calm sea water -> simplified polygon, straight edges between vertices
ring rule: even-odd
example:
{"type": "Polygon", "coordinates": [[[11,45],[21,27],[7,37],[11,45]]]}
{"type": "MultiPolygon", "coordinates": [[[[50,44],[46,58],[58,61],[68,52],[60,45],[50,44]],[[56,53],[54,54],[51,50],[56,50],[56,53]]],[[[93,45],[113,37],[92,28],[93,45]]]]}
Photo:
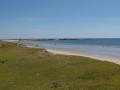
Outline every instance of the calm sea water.
{"type": "MultiPolygon", "coordinates": [[[[57,40],[48,40],[38,41],[40,40],[36,41],[34,40],[31,45],[37,46],[45,48],[54,49],[58,50],[67,51],[78,53],[82,52],[83,53],[94,54],[108,56],[116,57],[120,57],[120,39],[81,39],[65,40],[61,40],[55,39],[57,40]]],[[[30,46],[30,43],[29,44],[30,46]]]]}

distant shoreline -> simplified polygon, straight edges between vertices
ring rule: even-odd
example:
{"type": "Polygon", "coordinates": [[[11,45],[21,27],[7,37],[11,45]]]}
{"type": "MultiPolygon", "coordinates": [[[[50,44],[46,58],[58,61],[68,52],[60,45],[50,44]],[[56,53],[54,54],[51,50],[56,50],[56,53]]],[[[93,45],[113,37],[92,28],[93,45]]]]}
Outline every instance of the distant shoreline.
{"type": "MultiPolygon", "coordinates": [[[[40,38],[42,39],[36,38],[31,39],[33,38],[26,39],[28,38],[25,39],[24,37],[22,40],[26,40],[30,41],[28,40],[33,41],[42,41],[46,40],[44,41],[49,40],[86,40],[99,39],[109,39],[107,40],[112,39],[120,39],[120,38],[40,38]]],[[[19,41],[21,39],[0,39],[0,40],[7,41],[19,41]]]]}

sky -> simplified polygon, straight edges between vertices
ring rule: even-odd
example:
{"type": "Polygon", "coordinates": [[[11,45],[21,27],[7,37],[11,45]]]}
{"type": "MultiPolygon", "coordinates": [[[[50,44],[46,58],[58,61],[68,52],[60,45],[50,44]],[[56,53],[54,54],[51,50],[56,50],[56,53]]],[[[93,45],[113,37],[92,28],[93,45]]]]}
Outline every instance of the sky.
{"type": "Polygon", "coordinates": [[[120,38],[120,0],[0,0],[0,39],[9,39],[28,38],[120,38]]]}

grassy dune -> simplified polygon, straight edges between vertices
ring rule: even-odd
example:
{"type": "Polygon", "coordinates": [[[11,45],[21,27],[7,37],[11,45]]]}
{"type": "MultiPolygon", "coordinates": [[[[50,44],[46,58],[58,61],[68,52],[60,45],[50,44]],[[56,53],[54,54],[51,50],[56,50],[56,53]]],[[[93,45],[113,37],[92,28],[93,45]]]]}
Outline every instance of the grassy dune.
{"type": "Polygon", "coordinates": [[[13,43],[0,42],[0,90],[120,90],[120,65],[115,64],[107,62],[98,61],[93,59],[83,57],[75,56],[55,55],[53,55],[47,52],[43,49],[28,48],[24,47],[20,47],[13,43]]]}

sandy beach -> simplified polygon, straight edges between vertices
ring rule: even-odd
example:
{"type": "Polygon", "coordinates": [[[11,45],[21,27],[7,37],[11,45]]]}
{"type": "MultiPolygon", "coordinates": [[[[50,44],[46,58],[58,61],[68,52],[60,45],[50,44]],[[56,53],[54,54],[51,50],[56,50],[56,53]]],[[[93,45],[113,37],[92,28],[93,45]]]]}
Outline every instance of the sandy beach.
{"type": "Polygon", "coordinates": [[[96,55],[83,53],[76,53],[65,51],[58,50],[50,49],[46,49],[47,51],[53,54],[57,54],[66,55],[70,55],[81,56],[90,58],[102,61],[112,62],[118,64],[120,64],[120,58],[111,57],[107,56],[96,55]]]}
{"type": "MultiPolygon", "coordinates": [[[[52,49],[45,48],[46,50],[47,51],[53,54],[59,54],[64,55],[68,55],[81,56],[90,58],[98,60],[103,61],[111,62],[116,64],[120,64],[120,58],[113,57],[100,55],[95,54],[81,53],[75,53],[73,52],[60,50],[52,49]]],[[[6,40],[7,42],[18,43],[20,42],[16,40],[6,40]]],[[[41,47],[30,46],[26,46],[29,48],[39,48],[41,47]]]]}

